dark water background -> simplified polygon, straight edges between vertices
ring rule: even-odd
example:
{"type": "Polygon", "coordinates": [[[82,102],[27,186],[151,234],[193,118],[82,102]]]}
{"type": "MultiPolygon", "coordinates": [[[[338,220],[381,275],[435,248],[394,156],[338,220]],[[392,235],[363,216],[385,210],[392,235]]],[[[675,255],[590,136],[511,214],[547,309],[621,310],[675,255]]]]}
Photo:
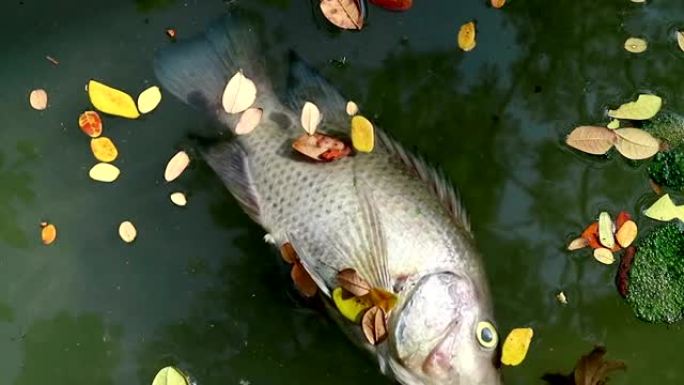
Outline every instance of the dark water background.
{"type": "MultiPolygon", "coordinates": [[[[263,232],[248,220],[209,169],[199,161],[173,186],[163,182],[162,173],[169,156],[188,143],[187,135],[208,125],[203,117],[168,96],[154,113],[137,121],[105,117],[105,133],[119,146],[122,177],[111,186],[90,181],[86,172],[94,162],[87,141],[76,125],[77,114],[90,107],[83,86],[92,77],[137,94],[155,81],[150,64],[155,50],[169,43],[163,29],[174,25],[181,38],[199,32],[231,5],[218,0],[58,1],[4,0],[0,6],[0,293],[0,383],[17,385],[148,384],[160,367],[173,363],[189,371],[201,385],[236,384],[389,384],[365,355],[352,346],[326,317],[299,299],[279,258],[262,240],[263,232]],[[32,88],[46,88],[51,96],[49,109],[40,113],[29,108],[27,97],[32,88]],[[49,248],[39,244],[39,221],[53,221],[60,230],[58,242],[49,248]],[[132,246],[122,243],[116,232],[118,223],[129,218],[138,226],[139,238],[132,246]],[[189,206],[180,209],[169,202],[168,193],[179,189],[189,194],[189,206]],[[46,54],[59,59],[58,67],[47,62],[46,54]]],[[[571,152],[561,144],[563,136],[575,125],[607,122],[603,110],[631,99],[642,90],[662,95],[667,110],[684,112],[684,54],[678,50],[672,33],[684,25],[684,1],[654,0],[645,5],[623,0],[512,0],[502,11],[489,8],[483,0],[419,1],[409,13],[393,14],[374,8],[362,33],[339,33],[318,15],[314,2],[290,0],[244,0],[231,2],[249,10],[253,22],[264,26],[265,50],[275,75],[285,71],[283,54],[292,47],[322,71],[382,127],[444,168],[462,192],[489,274],[501,333],[526,324],[535,329],[535,341],[523,366],[503,369],[507,384],[539,384],[544,371],[569,371],[578,357],[598,343],[607,345],[610,357],[626,361],[629,372],[615,376],[613,384],[683,384],[681,350],[684,334],[680,325],[654,326],[636,320],[613,286],[615,267],[600,266],[587,252],[567,253],[562,247],[601,210],[639,212],[654,200],[643,167],[613,155],[600,160],[571,152]],[[457,27],[473,18],[478,21],[478,48],[465,55],[456,48],[457,27]],[[622,46],[628,36],[642,36],[651,43],[648,51],[640,55],[628,54],[622,46]],[[565,290],[570,304],[561,307],[553,297],[558,290],[565,290]]],[[[639,215],[638,224],[645,229],[651,222],[639,215]]]]}

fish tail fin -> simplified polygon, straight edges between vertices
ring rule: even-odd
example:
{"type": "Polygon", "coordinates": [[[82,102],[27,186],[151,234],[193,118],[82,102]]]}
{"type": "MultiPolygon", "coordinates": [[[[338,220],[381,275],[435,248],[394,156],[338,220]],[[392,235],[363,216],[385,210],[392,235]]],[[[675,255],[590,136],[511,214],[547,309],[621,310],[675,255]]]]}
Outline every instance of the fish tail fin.
{"type": "Polygon", "coordinates": [[[223,109],[222,102],[223,91],[230,78],[239,71],[254,82],[257,88],[257,99],[254,105],[260,107],[273,93],[266,72],[263,57],[259,54],[257,34],[254,28],[242,22],[234,11],[210,26],[204,34],[172,45],[157,52],[154,63],[154,72],[164,88],[189,105],[206,112],[225,125],[233,127],[240,115],[236,114],[229,114],[223,109]]]}

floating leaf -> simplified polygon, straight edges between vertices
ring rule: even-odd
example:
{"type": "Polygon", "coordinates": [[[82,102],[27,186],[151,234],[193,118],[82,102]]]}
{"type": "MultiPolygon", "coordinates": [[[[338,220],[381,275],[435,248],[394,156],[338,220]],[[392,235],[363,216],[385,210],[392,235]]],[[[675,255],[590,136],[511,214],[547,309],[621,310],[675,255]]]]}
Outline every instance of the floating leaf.
{"type": "Polygon", "coordinates": [[[333,161],[345,157],[351,153],[351,148],[346,144],[340,140],[326,135],[316,133],[313,135],[304,134],[296,139],[293,143],[292,146],[296,151],[312,159],[320,161],[333,161]]]}
{"type": "Polygon", "coordinates": [[[620,153],[627,158],[635,160],[647,159],[653,156],[659,151],[660,145],[659,141],[649,133],[643,130],[635,128],[622,128],[614,131],[618,137],[615,146],[620,153]]]}
{"type": "Polygon", "coordinates": [[[616,219],[615,224],[615,228],[618,230],[622,227],[624,223],[632,219],[629,213],[625,211],[620,211],[617,216],[616,219]]]}
{"type": "Polygon", "coordinates": [[[464,51],[468,52],[475,48],[476,44],[476,26],[474,21],[472,21],[462,25],[459,30],[458,37],[458,46],[464,51]]]}
{"type": "Polygon", "coordinates": [[[353,116],[357,114],[359,110],[358,106],[355,102],[351,101],[348,101],[346,105],[346,112],[349,116],[353,116]]]}
{"type": "Polygon", "coordinates": [[[29,96],[29,100],[31,107],[37,110],[46,110],[48,103],[48,96],[47,92],[43,89],[36,89],[31,91],[29,96]]]}
{"type": "Polygon", "coordinates": [[[618,270],[617,281],[617,286],[620,294],[624,299],[627,295],[629,290],[629,273],[631,269],[634,259],[636,253],[636,249],[633,245],[626,248],[621,258],[618,270]]]}
{"type": "Polygon", "coordinates": [[[183,207],[187,205],[187,199],[184,193],[180,192],[175,192],[170,195],[170,199],[174,204],[178,206],[183,207]]]}
{"type": "Polygon", "coordinates": [[[98,113],[94,111],[85,111],[80,115],[78,120],[79,128],[87,135],[94,138],[100,136],[103,130],[103,126],[102,121],[98,113]]]}
{"type": "Polygon", "coordinates": [[[612,129],[616,129],[620,127],[620,121],[617,119],[613,119],[608,123],[607,128],[612,129]]]}
{"type": "Polygon", "coordinates": [[[263,110],[260,108],[250,108],[243,112],[238,122],[235,127],[235,133],[238,135],[244,135],[249,133],[253,131],[259,124],[263,114],[263,110]]]}
{"type": "Polygon", "coordinates": [[[119,226],[118,231],[121,238],[124,242],[129,243],[133,242],[137,236],[137,231],[135,227],[132,222],[128,221],[123,221],[119,226]]]}
{"type": "Polygon", "coordinates": [[[360,152],[371,152],[374,147],[374,129],[372,123],[364,117],[360,115],[357,115],[352,118],[351,125],[351,133],[352,143],[355,149],[360,152]]]}
{"type": "Polygon", "coordinates": [[[92,152],[96,159],[102,162],[111,162],[115,160],[118,155],[118,151],[115,145],[109,138],[105,137],[92,138],[90,144],[92,152]]]}
{"type": "Polygon", "coordinates": [[[362,6],[358,0],[321,0],[320,5],[320,9],[327,20],[338,27],[343,29],[360,30],[363,26],[363,18],[364,18],[362,6]]]}
{"type": "Polygon", "coordinates": [[[501,362],[506,365],[515,366],[519,365],[524,360],[530,345],[533,335],[533,329],[529,328],[515,328],[509,333],[504,342],[502,350],[501,362]]]}
{"type": "Polygon", "coordinates": [[[291,270],[291,278],[300,293],[304,296],[308,298],[312,297],[317,293],[318,287],[309,274],[298,261],[293,266],[291,270]]]}
{"type": "Polygon", "coordinates": [[[585,239],[590,247],[595,248],[602,247],[599,240],[599,236],[598,232],[599,230],[599,226],[598,222],[593,222],[582,232],[581,237],[585,239]]]}
{"type": "Polygon", "coordinates": [[[168,366],[162,369],[157,373],[153,380],[152,385],[188,385],[189,383],[186,376],[179,370],[173,367],[168,366]]]}
{"type": "Polygon", "coordinates": [[[309,135],[313,135],[316,131],[317,127],[321,120],[321,115],[319,110],[317,106],[312,103],[307,101],[304,105],[301,112],[300,120],[303,128],[309,135]]]}
{"type": "Polygon", "coordinates": [[[644,211],[644,215],[650,218],[661,221],[669,221],[677,218],[681,219],[684,218],[682,206],[676,206],[669,196],[669,194],[665,194],[658,199],[654,204],[644,211]]]}
{"type": "Polygon", "coordinates": [[[238,70],[227,84],[224,90],[222,98],[222,105],[225,111],[233,114],[242,112],[252,106],[256,99],[256,95],[257,91],[254,82],[248,78],[244,76],[242,72],[238,70]]]}
{"type": "Polygon", "coordinates": [[[89,171],[89,175],[91,179],[102,182],[113,182],[118,178],[120,174],[120,170],[115,166],[111,164],[107,163],[98,163],[92,167],[89,171]]]}
{"type": "Polygon", "coordinates": [[[637,234],[637,226],[635,222],[631,220],[628,220],[620,227],[616,234],[617,241],[621,246],[625,248],[631,245],[636,238],[637,234]]]}
{"type": "Polygon", "coordinates": [[[683,51],[684,51],[684,31],[676,31],[675,33],[679,48],[683,51]]]}
{"type": "Polygon", "coordinates": [[[351,293],[356,296],[363,296],[370,293],[372,287],[368,282],[358,275],[358,273],[354,269],[348,268],[341,271],[337,274],[337,280],[340,286],[345,290],[351,293]]]}
{"type": "Polygon", "coordinates": [[[190,159],[188,155],[185,151],[179,151],[168,162],[164,173],[164,177],[167,182],[171,182],[180,176],[187,167],[189,165],[190,159]]]}
{"type": "Polygon", "coordinates": [[[382,342],[387,336],[385,313],[379,306],[374,306],[367,310],[362,319],[362,329],[365,336],[370,344],[376,345],[382,342]]]}
{"type": "Polygon", "coordinates": [[[601,212],[598,219],[599,227],[599,240],[602,245],[609,249],[613,247],[615,242],[613,233],[614,233],[612,220],[607,212],[601,212]]]}
{"type": "Polygon", "coordinates": [[[566,144],[571,147],[590,154],[599,155],[605,154],[613,146],[617,139],[615,132],[604,127],[594,126],[581,126],[574,129],[566,138],[566,144]]]}
{"type": "Polygon", "coordinates": [[[613,264],[615,260],[613,253],[610,249],[601,247],[595,249],[593,255],[596,260],[601,263],[608,265],[613,264]]]}
{"type": "Polygon", "coordinates": [[[362,316],[365,311],[373,306],[372,302],[366,297],[357,297],[349,294],[345,299],[345,291],[340,287],[338,287],[333,290],[332,297],[337,308],[343,316],[353,322],[358,323],[361,321],[362,316]]]}
{"type": "Polygon", "coordinates": [[[574,370],[574,385],[604,385],[607,381],[607,376],[609,372],[617,370],[624,370],[626,367],[624,363],[619,361],[606,361],[602,359],[606,352],[605,348],[601,347],[597,347],[587,355],[581,357],[574,370]]]}
{"type": "Polygon", "coordinates": [[[407,10],[411,8],[414,0],[369,0],[370,3],[388,10],[395,11],[403,11],[407,10]]]}
{"type": "Polygon", "coordinates": [[[41,236],[42,243],[45,245],[49,245],[53,243],[56,239],[57,237],[57,229],[55,225],[54,224],[42,223],[41,236]]]}
{"type": "Polygon", "coordinates": [[[87,86],[88,94],[92,105],[98,110],[105,113],[126,118],[135,119],[140,116],[136,105],[131,96],[124,92],[94,80],[90,80],[87,86]]]}
{"type": "Polygon", "coordinates": [[[639,38],[634,37],[630,37],[625,41],[624,46],[625,50],[632,53],[641,53],[647,50],[648,44],[646,40],[639,38]]]}
{"type": "Polygon", "coordinates": [[[506,1],[507,0],[491,0],[491,4],[493,8],[499,9],[503,7],[505,5],[506,1]]]}
{"type": "Polygon", "coordinates": [[[567,298],[564,292],[562,291],[560,291],[556,296],[556,298],[560,304],[566,305],[568,302],[567,303],[567,298]]]}
{"type": "Polygon", "coordinates": [[[297,262],[299,259],[297,254],[290,242],[286,242],[280,246],[281,257],[289,264],[293,264],[297,262]]]}
{"type": "Polygon", "coordinates": [[[577,237],[579,238],[574,239],[568,244],[567,249],[567,250],[572,251],[584,248],[590,245],[586,238],[581,237],[577,237]]]}
{"type": "Polygon", "coordinates": [[[151,86],[139,94],[137,101],[137,107],[141,114],[146,114],[154,110],[158,106],[162,99],[162,95],[160,90],[158,86],[151,86]]]}
{"type": "Polygon", "coordinates": [[[659,96],[650,94],[640,94],[636,101],[623,104],[616,110],[609,110],[608,114],[611,118],[633,120],[646,120],[655,116],[662,106],[662,100],[659,96]]]}
{"type": "Polygon", "coordinates": [[[166,30],[165,28],[165,33],[171,40],[175,41],[175,40],[177,36],[177,32],[175,28],[167,28],[166,30]]]}

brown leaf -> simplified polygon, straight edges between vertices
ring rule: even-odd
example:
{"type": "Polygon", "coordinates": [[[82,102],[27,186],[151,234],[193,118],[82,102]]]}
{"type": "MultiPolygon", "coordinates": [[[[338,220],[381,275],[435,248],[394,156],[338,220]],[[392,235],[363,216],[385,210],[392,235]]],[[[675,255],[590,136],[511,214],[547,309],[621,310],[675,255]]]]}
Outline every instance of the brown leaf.
{"type": "Polygon", "coordinates": [[[292,268],[291,273],[291,278],[295,285],[302,295],[308,298],[312,297],[316,294],[318,287],[309,274],[303,267],[300,262],[295,262],[292,268]]]}
{"type": "Polygon", "coordinates": [[[320,5],[321,11],[328,21],[337,26],[344,29],[360,30],[363,26],[363,15],[359,0],[321,0],[320,5]]]}
{"type": "Polygon", "coordinates": [[[376,345],[382,342],[387,337],[387,333],[385,313],[379,306],[374,306],[367,310],[362,319],[362,330],[369,343],[376,345]]]}
{"type": "Polygon", "coordinates": [[[370,291],[370,297],[373,304],[379,307],[387,313],[396,305],[397,300],[397,296],[393,293],[392,293],[380,288],[372,288],[370,291]]]}
{"type": "Polygon", "coordinates": [[[636,252],[636,247],[632,245],[626,248],[621,258],[616,279],[616,283],[618,288],[618,291],[623,298],[627,297],[629,290],[629,274],[631,267],[633,263],[636,252]]]}
{"type": "Polygon", "coordinates": [[[649,177],[649,185],[656,195],[660,195],[659,196],[663,194],[663,187],[655,182],[651,179],[649,177]]]}
{"type": "Polygon", "coordinates": [[[614,130],[611,130],[605,127],[593,126],[581,126],[574,129],[566,138],[566,142],[569,146],[589,154],[600,155],[604,154],[609,151],[611,147],[615,144],[617,137],[614,130]]]}
{"type": "Polygon", "coordinates": [[[369,293],[372,288],[370,284],[358,275],[358,273],[353,269],[349,268],[343,270],[338,273],[337,278],[339,285],[345,290],[351,293],[356,296],[363,296],[369,293]]]}
{"type": "Polygon", "coordinates": [[[625,364],[620,361],[605,361],[603,358],[606,352],[605,348],[600,346],[595,348],[588,354],[581,357],[576,366],[574,372],[575,385],[601,385],[606,383],[609,372],[617,370],[625,370],[626,368],[625,364]]]}
{"type": "Polygon", "coordinates": [[[313,135],[304,134],[299,137],[293,142],[292,147],[298,152],[312,159],[320,161],[333,161],[348,156],[351,152],[350,146],[340,140],[330,136],[317,133],[313,135]]]}
{"type": "Polygon", "coordinates": [[[660,145],[659,141],[649,133],[643,130],[634,128],[625,128],[614,130],[618,140],[614,143],[616,148],[624,157],[635,160],[647,159],[653,156],[659,151],[660,145]]]}
{"type": "Polygon", "coordinates": [[[297,253],[289,242],[286,242],[280,246],[280,250],[282,258],[289,264],[293,264],[297,262],[299,259],[297,253]]]}

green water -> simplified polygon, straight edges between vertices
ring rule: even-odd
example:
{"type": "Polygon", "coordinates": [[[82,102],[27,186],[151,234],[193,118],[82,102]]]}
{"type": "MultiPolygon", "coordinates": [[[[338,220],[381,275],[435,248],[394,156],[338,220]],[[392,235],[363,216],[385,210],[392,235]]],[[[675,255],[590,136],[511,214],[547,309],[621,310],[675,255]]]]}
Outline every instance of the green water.
{"type": "MultiPolygon", "coordinates": [[[[154,113],[135,122],[105,117],[105,131],[119,146],[122,177],[112,185],[93,183],[86,174],[93,161],[87,139],[76,126],[77,114],[90,107],[83,87],[89,78],[100,79],[135,94],[155,81],[150,64],[155,49],[170,44],[163,29],[173,25],[181,38],[199,32],[233,3],[250,11],[252,21],[262,24],[273,74],[284,72],[280,54],[293,47],[357,102],[379,125],[441,166],[461,190],[489,274],[500,331],[528,325],[536,331],[531,351],[522,366],[504,369],[506,384],[540,384],[543,372],[569,371],[577,358],[597,344],[606,344],[610,357],[625,360],[629,372],[613,376],[615,384],[683,384],[680,353],[684,335],[681,325],[653,326],[636,320],[613,286],[615,267],[600,266],[585,251],[569,255],[562,247],[601,210],[638,212],[654,200],[642,166],[631,164],[616,155],[599,160],[568,151],[561,139],[575,125],[607,122],[603,109],[631,99],[642,90],[662,95],[667,110],[683,112],[684,54],[678,50],[672,32],[684,26],[684,1],[653,0],[644,5],[622,0],[512,0],[502,11],[489,8],[483,0],[419,1],[409,13],[393,14],[372,7],[367,26],[362,33],[341,33],[328,26],[315,11],[315,2],[288,0],[213,0],[63,1],[11,0],[0,5],[0,123],[0,383],[17,385],[148,384],[158,369],[172,363],[190,372],[200,385],[237,384],[388,384],[370,360],[353,346],[323,314],[299,298],[279,257],[262,240],[263,232],[245,216],[206,165],[196,161],[179,181],[167,185],[161,176],[168,157],[188,143],[187,135],[207,127],[204,117],[168,96],[154,113]],[[467,55],[457,50],[455,38],[459,25],[473,18],[478,21],[478,47],[467,55]],[[49,220],[59,227],[59,240],[49,248],[39,244],[39,221],[49,220]],[[45,112],[31,110],[26,97],[32,88],[46,88],[51,104],[45,112]],[[134,244],[124,244],[117,236],[117,224],[128,219],[136,224],[140,235],[134,244]],[[627,54],[621,46],[628,36],[644,36],[651,44],[642,55],[627,54]],[[177,190],[188,192],[189,206],[180,209],[169,202],[168,194],[177,190]],[[560,307],[553,294],[564,289],[570,304],[560,307]],[[59,66],[48,63],[46,54],[59,60],[59,66]]],[[[650,222],[640,215],[638,222],[644,229],[650,222]]]]}

